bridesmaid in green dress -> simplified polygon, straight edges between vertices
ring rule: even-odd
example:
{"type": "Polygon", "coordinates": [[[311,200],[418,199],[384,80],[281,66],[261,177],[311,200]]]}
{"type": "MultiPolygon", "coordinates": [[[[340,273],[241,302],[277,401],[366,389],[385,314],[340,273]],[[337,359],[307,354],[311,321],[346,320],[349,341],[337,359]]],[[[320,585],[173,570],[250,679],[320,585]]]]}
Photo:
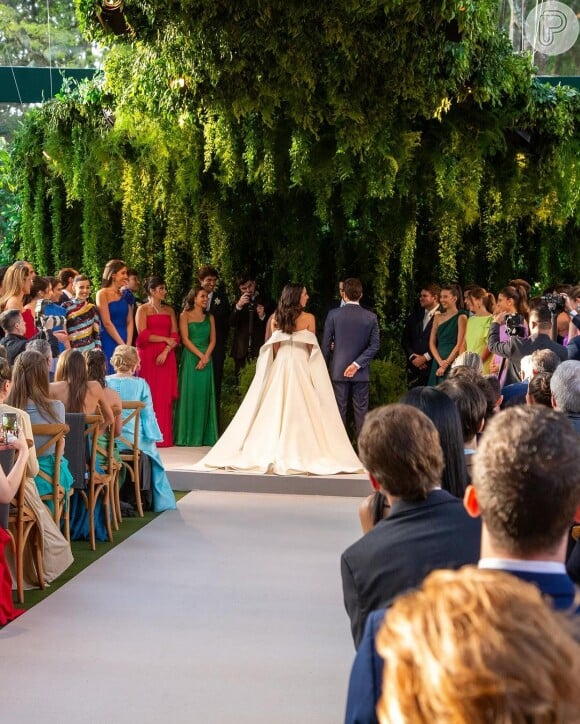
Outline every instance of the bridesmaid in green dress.
{"type": "Polygon", "coordinates": [[[429,385],[438,385],[446,376],[454,359],[465,350],[465,337],[467,322],[466,312],[458,309],[459,300],[463,300],[461,288],[455,284],[442,287],[440,297],[440,302],[443,312],[434,316],[430,339],[430,351],[433,358],[429,379],[429,385]]]}
{"type": "Polygon", "coordinates": [[[492,312],[495,306],[495,296],[480,287],[474,287],[466,295],[468,308],[472,313],[467,322],[466,333],[466,351],[478,353],[483,363],[483,374],[489,374],[492,355],[487,346],[490,326],[493,318],[492,312]]]}
{"type": "Polygon", "coordinates": [[[178,380],[179,397],[176,405],[175,422],[175,444],[182,446],[212,446],[217,441],[218,431],[213,368],[211,357],[216,342],[215,325],[213,315],[206,313],[208,294],[201,286],[196,286],[187,295],[179,321],[179,326],[183,347],[178,380]]]}

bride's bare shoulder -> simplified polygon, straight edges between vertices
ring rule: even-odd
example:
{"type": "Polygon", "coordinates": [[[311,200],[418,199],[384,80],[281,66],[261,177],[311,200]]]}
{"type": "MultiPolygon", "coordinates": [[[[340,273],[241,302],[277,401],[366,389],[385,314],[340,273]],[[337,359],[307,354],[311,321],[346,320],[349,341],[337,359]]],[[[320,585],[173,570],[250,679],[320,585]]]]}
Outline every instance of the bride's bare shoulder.
{"type": "Polygon", "coordinates": [[[315,318],[313,314],[306,312],[302,312],[299,316],[296,321],[295,331],[299,331],[308,330],[315,333],[315,318]]]}

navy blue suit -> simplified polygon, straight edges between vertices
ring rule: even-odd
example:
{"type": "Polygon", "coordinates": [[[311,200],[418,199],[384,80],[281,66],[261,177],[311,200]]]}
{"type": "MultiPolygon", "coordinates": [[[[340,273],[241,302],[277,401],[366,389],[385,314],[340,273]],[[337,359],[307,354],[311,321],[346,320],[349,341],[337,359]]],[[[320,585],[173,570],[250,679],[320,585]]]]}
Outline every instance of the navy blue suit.
{"type": "Polygon", "coordinates": [[[372,611],[387,604],[400,593],[415,587],[433,570],[443,568],[454,569],[479,561],[481,529],[480,521],[469,517],[460,500],[444,490],[438,489],[430,492],[425,500],[411,502],[398,500],[393,504],[389,517],[381,521],[370,531],[346,550],[342,555],[341,567],[345,607],[349,615],[354,642],[357,647],[362,636],[367,615],[372,611]]]}
{"type": "Polygon", "coordinates": [[[325,321],[321,348],[325,359],[330,368],[330,375],[342,420],[346,424],[347,409],[349,397],[352,396],[356,430],[360,432],[368,408],[370,371],[369,364],[378,352],[380,345],[378,321],[374,313],[354,303],[348,303],[344,306],[330,311],[325,321]],[[352,362],[360,366],[353,378],[346,378],[343,373],[352,362]]]}
{"type": "MultiPolygon", "coordinates": [[[[382,692],[383,660],[376,651],[375,646],[376,637],[385,617],[387,609],[383,608],[372,612],[367,619],[364,633],[351,670],[345,717],[345,724],[378,724],[375,708],[382,692]]],[[[567,610],[573,608],[575,601],[576,589],[571,579],[566,574],[540,573],[517,571],[508,571],[521,579],[537,585],[543,593],[551,597],[554,608],[558,610],[567,610]]]]}

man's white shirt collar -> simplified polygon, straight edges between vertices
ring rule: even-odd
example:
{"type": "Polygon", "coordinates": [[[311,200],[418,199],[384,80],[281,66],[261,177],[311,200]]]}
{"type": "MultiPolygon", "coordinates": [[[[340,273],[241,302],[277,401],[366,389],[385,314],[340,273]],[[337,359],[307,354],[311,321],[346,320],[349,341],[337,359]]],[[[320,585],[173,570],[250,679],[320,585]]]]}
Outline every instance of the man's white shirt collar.
{"type": "Polygon", "coordinates": [[[490,557],[479,559],[478,568],[511,571],[518,571],[534,573],[566,574],[566,568],[563,562],[530,560],[508,559],[490,557]]]}

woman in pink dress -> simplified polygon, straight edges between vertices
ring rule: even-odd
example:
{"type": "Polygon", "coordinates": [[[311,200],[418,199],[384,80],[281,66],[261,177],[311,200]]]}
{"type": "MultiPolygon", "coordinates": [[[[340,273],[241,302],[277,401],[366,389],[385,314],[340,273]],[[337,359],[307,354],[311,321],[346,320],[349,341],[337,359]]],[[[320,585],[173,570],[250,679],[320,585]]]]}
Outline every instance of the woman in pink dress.
{"type": "Polygon", "coordinates": [[[172,429],[173,405],[178,395],[175,349],[179,343],[179,336],[176,316],[172,307],[163,303],[167,293],[163,279],[157,275],[146,280],[144,284],[149,300],[139,307],[136,314],[136,323],[138,335],[136,343],[140,359],[140,367],[137,374],[148,382],[152,395],[154,410],[164,439],[157,443],[158,447],[173,447],[173,433],[172,429]]]}

